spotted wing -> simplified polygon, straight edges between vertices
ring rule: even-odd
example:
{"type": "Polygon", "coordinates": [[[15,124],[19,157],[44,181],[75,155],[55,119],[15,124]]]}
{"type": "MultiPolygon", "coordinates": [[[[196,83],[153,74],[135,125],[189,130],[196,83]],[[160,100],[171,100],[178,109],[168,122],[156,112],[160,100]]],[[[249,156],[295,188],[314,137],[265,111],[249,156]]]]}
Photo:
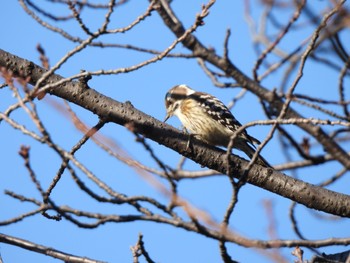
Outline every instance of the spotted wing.
{"type": "MultiPolygon", "coordinates": [[[[195,100],[205,111],[209,115],[214,119],[220,123],[220,124],[234,132],[242,126],[240,122],[236,120],[236,119],[232,114],[228,108],[217,98],[209,94],[200,92],[197,92],[190,95],[189,97],[195,100]]],[[[258,141],[254,138],[253,138],[247,134],[245,129],[241,134],[243,138],[247,139],[251,143],[253,144],[253,141],[258,141]]]]}

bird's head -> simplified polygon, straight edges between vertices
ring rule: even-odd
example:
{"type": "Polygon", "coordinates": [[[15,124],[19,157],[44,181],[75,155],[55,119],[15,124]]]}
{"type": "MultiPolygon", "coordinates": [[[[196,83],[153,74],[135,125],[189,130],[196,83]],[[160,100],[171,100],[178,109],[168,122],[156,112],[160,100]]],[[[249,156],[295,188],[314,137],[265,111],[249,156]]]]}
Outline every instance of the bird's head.
{"type": "Polygon", "coordinates": [[[187,98],[187,97],[195,92],[195,91],[190,88],[186,85],[185,84],[181,84],[173,87],[166,93],[165,100],[166,112],[167,110],[166,116],[164,122],[174,115],[177,115],[180,106],[183,100],[187,98]]]}

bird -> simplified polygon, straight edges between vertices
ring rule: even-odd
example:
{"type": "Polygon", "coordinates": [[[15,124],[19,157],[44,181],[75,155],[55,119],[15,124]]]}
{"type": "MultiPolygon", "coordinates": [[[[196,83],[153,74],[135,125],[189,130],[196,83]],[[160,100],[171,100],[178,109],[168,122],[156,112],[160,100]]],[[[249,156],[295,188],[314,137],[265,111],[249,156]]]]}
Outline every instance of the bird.
{"type": "MultiPolygon", "coordinates": [[[[173,86],[166,94],[165,98],[166,116],[164,122],[174,115],[178,117],[185,129],[191,134],[210,145],[226,147],[227,148],[233,135],[242,125],[233,115],[230,110],[226,107],[224,103],[214,96],[204,92],[195,91],[185,84],[173,86]]],[[[237,135],[233,143],[233,147],[243,152],[251,159],[256,151],[254,144],[260,144],[260,141],[249,135],[245,129],[237,135]]],[[[269,163],[259,154],[256,160],[256,163],[265,167],[271,167],[269,163]]]]}

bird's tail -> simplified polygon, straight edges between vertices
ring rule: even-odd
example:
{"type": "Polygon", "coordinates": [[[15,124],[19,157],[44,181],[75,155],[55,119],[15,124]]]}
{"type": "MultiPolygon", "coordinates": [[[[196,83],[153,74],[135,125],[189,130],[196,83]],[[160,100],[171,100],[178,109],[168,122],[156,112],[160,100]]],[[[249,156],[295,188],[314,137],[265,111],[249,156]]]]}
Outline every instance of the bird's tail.
{"type": "MultiPolygon", "coordinates": [[[[246,142],[242,143],[241,142],[239,146],[240,146],[239,149],[245,153],[249,158],[252,158],[256,151],[256,149],[251,146],[246,142]]],[[[273,167],[259,154],[255,162],[255,163],[268,168],[269,168],[273,167]]]]}

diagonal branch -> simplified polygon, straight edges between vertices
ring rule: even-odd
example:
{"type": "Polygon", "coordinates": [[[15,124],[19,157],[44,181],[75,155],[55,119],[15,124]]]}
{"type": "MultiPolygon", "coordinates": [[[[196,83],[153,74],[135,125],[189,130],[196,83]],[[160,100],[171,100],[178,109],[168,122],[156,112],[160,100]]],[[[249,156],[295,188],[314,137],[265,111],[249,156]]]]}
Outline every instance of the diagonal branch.
{"type": "MultiPolygon", "coordinates": [[[[188,135],[180,132],[176,129],[134,108],[130,102],[124,103],[118,102],[77,81],[68,81],[65,84],[53,89],[49,90],[50,94],[64,99],[82,107],[96,114],[104,120],[128,127],[127,128],[163,145],[200,164],[224,174],[227,174],[227,152],[220,149],[203,143],[193,138],[192,142],[193,146],[191,152],[187,148],[188,135]]],[[[335,215],[346,217],[350,217],[350,196],[338,193],[297,180],[272,169],[267,169],[255,164],[246,175],[247,182],[297,202],[311,208],[335,215]]],[[[38,66],[33,63],[4,51],[0,49],[0,68],[4,67],[9,71],[13,72],[14,76],[25,78],[30,77],[29,83],[33,85],[45,74],[46,70],[38,66]]],[[[229,159],[232,176],[239,178],[244,174],[247,161],[232,154],[229,159]]],[[[54,74],[47,79],[47,83],[54,83],[63,79],[61,76],[54,74]]]]}
{"type": "Polygon", "coordinates": [[[59,259],[65,262],[80,263],[104,263],[101,261],[94,260],[86,257],[81,257],[66,253],[55,249],[30,242],[30,241],[11,236],[0,233],[0,243],[4,243],[17,246],[32,251],[49,256],[55,258],[59,259]]]}

